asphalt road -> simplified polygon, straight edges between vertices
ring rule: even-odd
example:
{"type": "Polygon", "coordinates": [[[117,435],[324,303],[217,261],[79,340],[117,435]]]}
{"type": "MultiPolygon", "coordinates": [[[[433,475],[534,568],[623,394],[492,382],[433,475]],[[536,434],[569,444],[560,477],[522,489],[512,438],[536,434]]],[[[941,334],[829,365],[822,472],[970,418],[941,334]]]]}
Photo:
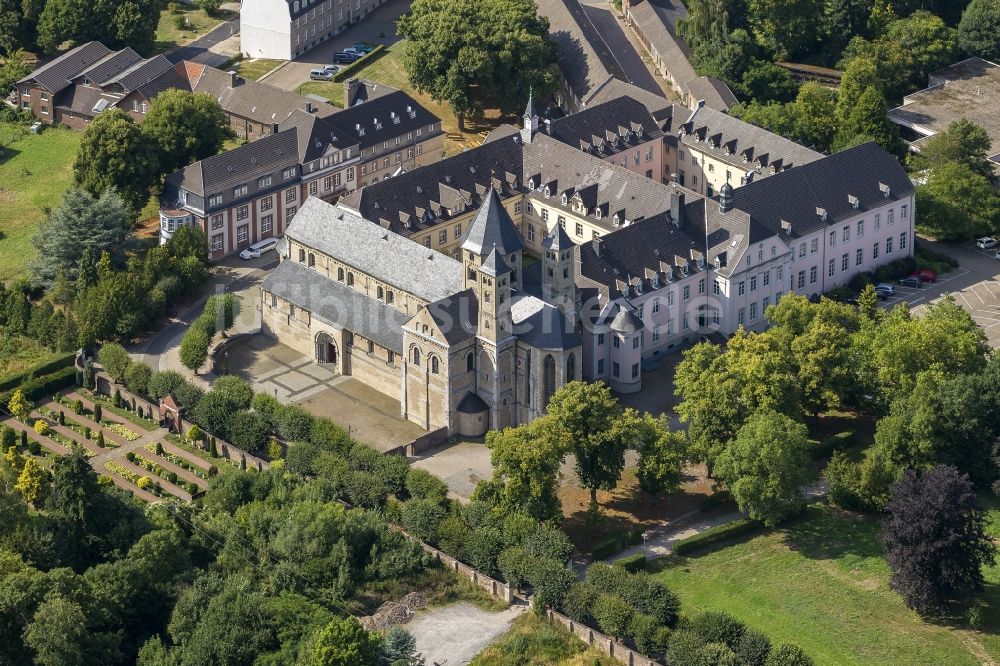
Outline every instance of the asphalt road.
{"type": "Polygon", "coordinates": [[[288,90],[293,90],[304,82],[309,80],[309,70],[332,62],[333,54],[361,41],[374,45],[379,44],[389,45],[399,40],[396,31],[396,20],[409,9],[409,0],[389,0],[354,26],[309,51],[261,80],[273,86],[288,90]]]}
{"type": "Polygon", "coordinates": [[[619,68],[625,75],[629,82],[652,93],[663,96],[664,92],[643,61],[640,54],[624,32],[625,26],[621,19],[611,11],[610,6],[605,0],[583,0],[581,4],[587,16],[608,47],[606,52],[617,62],[619,68]]]}
{"type": "Polygon", "coordinates": [[[164,54],[172,63],[188,60],[215,67],[229,60],[226,56],[211,52],[211,48],[239,32],[239,17],[224,22],[212,30],[187,45],[177,47],[164,54]]]}

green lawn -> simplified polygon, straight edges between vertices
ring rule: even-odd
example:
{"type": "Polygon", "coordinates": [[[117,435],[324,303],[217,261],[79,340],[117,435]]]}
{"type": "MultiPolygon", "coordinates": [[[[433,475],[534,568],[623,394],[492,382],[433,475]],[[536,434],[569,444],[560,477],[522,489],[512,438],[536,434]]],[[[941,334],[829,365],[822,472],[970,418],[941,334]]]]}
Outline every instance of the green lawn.
{"type": "MultiPolygon", "coordinates": [[[[352,72],[351,76],[385,84],[391,87],[405,91],[432,113],[442,119],[442,128],[448,134],[459,134],[458,122],[449,105],[436,102],[427,95],[417,92],[410,83],[403,66],[402,55],[405,41],[401,40],[391,45],[361,69],[352,72]]],[[[316,94],[326,98],[333,104],[340,107],[344,105],[342,82],[309,81],[299,86],[297,90],[300,94],[316,94]]],[[[446,140],[444,149],[450,154],[458,152],[465,146],[478,145],[483,138],[478,135],[479,131],[492,128],[496,123],[473,126],[470,122],[466,122],[466,129],[461,140],[446,140]]]]}
{"type": "Polygon", "coordinates": [[[6,150],[0,150],[0,282],[19,276],[36,253],[30,241],[37,227],[45,216],[44,209],[58,207],[63,193],[72,182],[72,165],[82,134],[69,129],[46,127],[40,135],[24,133],[28,126],[0,122],[0,145],[6,146],[6,150]],[[18,139],[12,142],[12,138],[19,135],[18,139]]]}
{"type": "Polygon", "coordinates": [[[206,33],[234,15],[230,12],[221,9],[215,16],[208,16],[203,10],[177,2],[178,10],[176,14],[165,8],[161,12],[154,39],[154,53],[162,53],[176,46],[184,44],[206,33]],[[177,24],[177,16],[183,16],[188,20],[185,28],[179,28],[177,24]]]}
{"type": "Polygon", "coordinates": [[[258,80],[263,76],[285,61],[272,59],[250,59],[240,61],[233,66],[241,77],[248,80],[258,80]]]}
{"type": "Polygon", "coordinates": [[[812,506],[803,518],[787,527],[692,558],[671,558],[652,563],[651,568],[680,595],[683,610],[717,609],[726,611],[768,635],[773,642],[790,641],[798,644],[819,664],[921,664],[950,665],[988,663],[1000,656],[996,630],[1000,628],[1000,572],[995,567],[988,572],[989,629],[981,633],[955,627],[927,623],[907,608],[888,585],[889,572],[878,537],[878,520],[844,514],[828,507],[812,506]]]}
{"type": "MultiPolygon", "coordinates": [[[[12,375],[26,370],[34,366],[50,361],[61,354],[48,349],[35,340],[26,336],[16,335],[5,335],[0,340],[0,379],[4,379],[12,375]]],[[[5,240],[0,245],[2,249],[5,240]]]]}

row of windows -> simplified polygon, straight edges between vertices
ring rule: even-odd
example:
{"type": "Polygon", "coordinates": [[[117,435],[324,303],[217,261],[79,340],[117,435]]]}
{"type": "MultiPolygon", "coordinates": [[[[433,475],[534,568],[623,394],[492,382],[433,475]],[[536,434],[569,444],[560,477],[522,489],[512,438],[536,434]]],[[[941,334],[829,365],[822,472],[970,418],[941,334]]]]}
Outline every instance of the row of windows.
{"type": "MultiPolygon", "coordinates": [[[[766,312],[767,307],[771,304],[770,297],[764,297],[759,304],[759,309],[756,301],[749,304],[749,321],[752,323],[758,319],[758,315],[763,316],[766,312]]],[[[739,307],[737,314],[737,325],[747,325],[747,307],[739,307]]],[[[777,292],[775,302],[779,301],[784,292],[777,292]]]]}

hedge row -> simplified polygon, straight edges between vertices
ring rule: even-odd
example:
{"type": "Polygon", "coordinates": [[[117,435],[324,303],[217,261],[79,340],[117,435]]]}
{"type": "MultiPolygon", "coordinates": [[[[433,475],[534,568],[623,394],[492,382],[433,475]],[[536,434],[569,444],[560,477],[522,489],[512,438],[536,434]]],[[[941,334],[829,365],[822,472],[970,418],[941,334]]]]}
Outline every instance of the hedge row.
{"type": "Polygon", "coordinates": [[[622,534],[614,536],[598,543],[591,549],[591,556],[593,560],[604,560],[630,545],[634,545],[642,541],[642,530],[637,528],[629,530],[622,534]]]}
{"type": "Polygon", "coordinates": [[[763,528],[763,524],[758,521],[747,518],[741,518],[730,522],[710,528],[700,533],[676,542],[673,546],[673,553],[677,555],[684,555],[704,549],[735,538],[758,531],[763,528]]]}
{"type": "Polygon", "coordinates": [[[646,562],[646,554],[641,552],[635,554],[617,559],[613,562],[613,566],[619,567],[633,573],[645,570],[646,562]]]}
{"type": "Polygon", "coordinates": [[[847,448],[853,440],[854,434],[854,430],[848,430],[830,436],[812,446],[809,452],[814,459],[820,459],[829,457],[836,451],[847,448]]]}
{"type": "Polygon", "coordinates": [[[387,48],[383,45],[377,45],[370,53],[340,69],[333,77],[333,82],[342,82],[351,76],[350,75],[369,64],[376,59],[376,55],[379,54],[387,48]]]}
{"type": "MultiPolygon", "coordinates": [[[[46,375],[30,379],[19,385],[25,396],[29,400],[35,400],[45,396],[49,396],[58,391],[76,384],[77,374],[74,367],[68,367],[46,375]]],[[[11,389],[0,394],[0,404],[6,405],[10,400],[15,389],[11,389]]]]}
{"type": "Polygon", "coordinates": [[[75,358],[75,352],[64,352],[45,362],[39,364],[35,366],[0,379],[0,392],[5,392],[16,388],[25,382],[35,377],[39,377],[53,373],[58,370],[72,366],[75,358]]]}

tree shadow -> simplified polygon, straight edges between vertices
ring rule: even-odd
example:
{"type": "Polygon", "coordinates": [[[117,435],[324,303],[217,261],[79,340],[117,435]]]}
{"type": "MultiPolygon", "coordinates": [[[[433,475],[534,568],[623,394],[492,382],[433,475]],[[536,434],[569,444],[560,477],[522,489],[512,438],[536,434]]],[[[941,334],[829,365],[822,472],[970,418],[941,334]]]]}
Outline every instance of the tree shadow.
{"type": "MultiPolygon", "coordinates": [[[[20,154],[22,152],[9,144],[0,144],[0,166],[11,160],[20,154]]],[[[9,143],[13,143],[12,139],[9,143]]]]}
{"type": "Polygon", "coordinates": [[[884,557],[884,550],[880,538],[880,526],[877,518],[841,510],[832,507],[812,505],[808,507],[798,516],[781,525],[786,545],[792,550],[812,559],[821,560],[841,559],[848,556],[861,558],[884,557]]]}

